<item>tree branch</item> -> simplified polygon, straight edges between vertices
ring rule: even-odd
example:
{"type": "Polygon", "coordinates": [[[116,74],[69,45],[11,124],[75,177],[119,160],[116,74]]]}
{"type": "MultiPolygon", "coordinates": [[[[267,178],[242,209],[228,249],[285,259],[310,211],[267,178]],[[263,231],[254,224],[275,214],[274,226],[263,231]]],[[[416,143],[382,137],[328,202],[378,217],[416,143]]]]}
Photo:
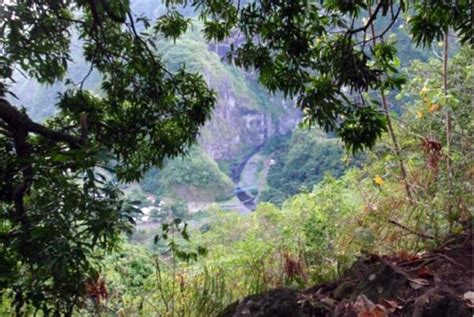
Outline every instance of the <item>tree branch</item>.
{"type": "Polygon", "coordinates": [[[133,33],[135,37],[140,43],[142,45],[154,64],[165,72],[171,77],[173,77],[173,75],[167,68],[157,61],[153,53],[150,49],[146,42],[143,39],[138,33],[135,27],[135,26],[132,14],[128,11],[127,15],[130,21],[130,26],[133,33]]]}
{"type": "MultiPolygon", "coordinates": [[[[126,21],[126,17],[123,11],[122,13],[121,11],[122,15],[120,16],[114,13],[107,0],[100,0],[100,3],[111,20],[118,23],[125,23],[126,21]]],[[[121,2],[119,2],[120,6],[120,9],[123,9],[123,7],[121,2]]]]}
{"type": "Polygon", "coordinates": [[[363,26],[356,29],[352,29],[348,30],[349,35],[350,34],[354,34],[363,31],[367,31],[377,17],[378,12],[381,8],[382,7],[382,3],[378,3],[377,6],[374,11],[373,14],[371,14],[366,24],[363,26]]]}
{"type": "Polygon", "coordinates": [[[72,148],[77,148],[81,146],[81,140],[75,136],[57,131],[51,129],[33,121],[24,113],[23,113],[15,107],[10,104],[6,99],[0,97],[0,120],[3,120],[8,126],[9,133],[15,134],[18,130],[23,130],[27,133],[31,132],[42,136],[52,141],[68,143],[72,148]]]}
{"type": "Polygon", "coordinates": [[[392,19],[388,25],[380,34],[376,35],[369,39],[365,40],[365,36],[364,39],[364,40],[356,44],[358,45],[362,44],[364,45],[368,42],[370,42],[378,38],[383,38],[383,37],[392,27],[398,18],[400,13],[401,13],[401,7],[402,6],[398,7],[397,11],[392,18],[392,19]]]}
{"type": "Polygon", "coordinates": [[[28,134],[33,133],[37,134],[51,141],[58,142],[65,142],[72,148],[78,148],[82,145],[81,140],[72,135],[56,131],[33,121],[29,118],[27,114],[10,104],[4,97],[0,97],[0,125],[9,133],[14,145],[16,154],[20,163],[21,177],[16,185],[12,195],[12,199],[14,204],[14,209],[13,218],[21,224],[26,235],[31,225],[24,203],[24,197],[33,182],[34,172],[32,162],[32,152],[31,145],[28,141],[28,134]]]}

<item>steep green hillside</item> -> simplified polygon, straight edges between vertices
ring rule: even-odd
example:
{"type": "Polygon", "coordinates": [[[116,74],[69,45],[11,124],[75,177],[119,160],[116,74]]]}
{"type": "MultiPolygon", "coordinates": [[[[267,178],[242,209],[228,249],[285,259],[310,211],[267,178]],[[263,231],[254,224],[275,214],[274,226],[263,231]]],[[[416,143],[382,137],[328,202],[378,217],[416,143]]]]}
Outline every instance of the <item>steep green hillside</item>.
{"type": "Polygon", "coordinates": [[[269,169],[267,181],[267,189],[262,192],[261,197],[261,201],[268,201],[276,203],[281,203],[288,197],[296,194],[303,188],[310,189],[324,178],[325,174],[330,174],[336,177],[341,176],[345,169],[345,165],[342,161],[344,151],[342,147],[335,138],[330,138],[325,134],[317,130],[296,129],[291,136],[288,135],[276,138],[267,144],[262,152],[273,159],[273,164],[269,169]]]}
{"type": "Polygon", "coordinates": [[[170,69],[175,70],[184,64],[188,70],[204,74],[208,80],[210,85],[218,92],[223,92],[222,88],[226,88],[226,92],[231,93],[237,98],[245,102],[242,106],[246,108],[269,112],[275,118],[284,114],[285,110],[280,104],[272,104],[270,97],[260,85],[255,80],[252,76],[222,61],[221,56],[212,49],[216,46],[209,46],[203,38],[200,30],[201,26],[198,21],[194,21],[190,30],[180,38],[174,42],[163,40],[157,40],[157,49],[170,69]]]}
{"type": "Polygon", "coordinates": [[[160,171],[156,170],[149,173],[142,182],[143,188],[147,191],[155,193],[162,198],[179,199],[190,201],[211,202],[218,200],[224,200],[233,194],[234,185],[229,177],[220,171],[216,163],[200,147],[196,146],[191,149],[186,157],[172,160],[160,171]]]}

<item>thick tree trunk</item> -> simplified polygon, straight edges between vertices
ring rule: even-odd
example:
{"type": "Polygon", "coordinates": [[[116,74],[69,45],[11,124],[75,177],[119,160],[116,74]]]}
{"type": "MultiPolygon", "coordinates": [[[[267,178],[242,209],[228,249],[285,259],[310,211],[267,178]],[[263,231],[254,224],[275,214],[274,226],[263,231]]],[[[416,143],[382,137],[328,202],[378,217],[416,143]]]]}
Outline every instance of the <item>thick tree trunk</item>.
{"type": "Polygon", "coordinates": [[[81,144],[81,140],[71,135],[56,131],[35,122],[30,119],[27,114],[12,105],[4,97],[0,96],[0,122],[5,135],[10,138],[13,143],[16,155],[20,164],[21,177],[16,185],[12,198],[14,205],[14,210],[11,216],[16,221],[21,224],[26,232],[31,224],[30,223],[26,209],[24,205],[24,197],[31,185],[34,173],[32,163],[32,150],[28,138],[29,133],[35,133],[54,142],[65,142],[72,148],[78,148],[81,144]]]}

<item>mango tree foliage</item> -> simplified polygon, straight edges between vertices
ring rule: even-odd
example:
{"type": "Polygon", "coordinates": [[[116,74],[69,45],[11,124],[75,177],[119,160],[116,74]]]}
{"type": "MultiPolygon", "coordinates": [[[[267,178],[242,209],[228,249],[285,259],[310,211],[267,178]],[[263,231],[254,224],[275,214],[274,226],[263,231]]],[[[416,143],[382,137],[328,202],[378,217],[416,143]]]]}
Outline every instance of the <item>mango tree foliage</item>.
{"type": "MultiPolygon", "coordinates": [[[[46,314],[67,315],[99,286],[98,262],[103,251],[114,248],[121,232],[130,228],[136,209],[123,199],[117,185],[100,174],[100,168],[114,171],[119,181],[136,181],[153,166],[159,166],[165,158],[182,154],[195,139],[199,129],[209,117],[215,101],[214,93],[207,86],[201,75],[188,72],[182,67],[172,72],[166,69],[153,48],[153,31],[143,31],[149,22],[146,18],[132,15],[127,1],[84,1],[21,0],[1,2],[0,9],[0,250],[0,291],[10,294],[18,315],[27,305],[46,314]],[[13,97],[8,87],[22,76],[29,76],[46,85],[63,80],[70,88],[49,102],[58,106],[59,113],[44,123],[34,122],[20,106],[22,101],[13,97]],[[83,84],[88,75],[78,84],[65,79],[71,62],[70,47],[72,37],[79,37],[84,59],[92,71],[98,72],[102,79],[99,95],[83,90],[83,84]]],[[[176,26],[170,28],[165,19],[158,19],[157,31],[176,36],[176,26]]],[[[186,24],[177,27],[184,32],[186,24]]]]}
{"type": "Polygon", "coordinates": [[[202,0],[169,0],[167,3],[171,11],[177,5],[187,5],[197,9],[204,24],[204,36],[208,39],[217,41],[239,39],[232,45],[227,59],[239,66],[258,72],[261,83],[271,91],[282,91],[286,94],[297,99],[297,105],[303,112],[305,121],[318,124],[329,131],[335,131],[352,151],[374,146],[376,140],[386,128],[386,120],[372,100],[364,96],[364,92],[379,89],[388,90],[399,88],[404,81],[397,71],[397,55],[395,47],[385,37],[402,14],[410,15],[409,26],[415,44],[429,46],[435,40],[439,40],[447,29],[454,29],[464,44],[472,40],[471,6],[470,1],[396,1],[392,0],[372,1],[313,1],[309,0],[283,1],[258,0],[254,1],[202,0]],[[372,31],[378,21],[376,30],[372,31]]]}

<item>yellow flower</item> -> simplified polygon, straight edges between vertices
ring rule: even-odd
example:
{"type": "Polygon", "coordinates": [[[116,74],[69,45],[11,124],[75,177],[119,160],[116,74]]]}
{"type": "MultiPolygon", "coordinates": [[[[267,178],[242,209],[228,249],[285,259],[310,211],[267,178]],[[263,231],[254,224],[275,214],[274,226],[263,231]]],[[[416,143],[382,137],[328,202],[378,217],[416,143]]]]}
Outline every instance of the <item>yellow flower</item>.
{"type": "Polygon", "coordinates": [[[441,108],[439,104],[431,104],[430,109],[429,107],[429,112],[435,112],[439,110],[441,109],[439,108],[441,108]]]}
{"type": "Polygon", "coordinates": [[[374,183],[378,185],[378,186],[382,186],[384,183],[384,181],[381,176],[377,175],[373,178],[374,183]]]}
{"type": "Polygon", "coordinates": [[[425,85],[421,90],[420,92],[420,96],[422,96],[426,95],[429,90],[429,87],[428,89],[425,85]]]}
{"type": "Polygon", "coordinates": [[[421,111],[418,111],[416,115],[416,116],[418,119],[422,119],[424,115],[425,114],[421,111]]]}

